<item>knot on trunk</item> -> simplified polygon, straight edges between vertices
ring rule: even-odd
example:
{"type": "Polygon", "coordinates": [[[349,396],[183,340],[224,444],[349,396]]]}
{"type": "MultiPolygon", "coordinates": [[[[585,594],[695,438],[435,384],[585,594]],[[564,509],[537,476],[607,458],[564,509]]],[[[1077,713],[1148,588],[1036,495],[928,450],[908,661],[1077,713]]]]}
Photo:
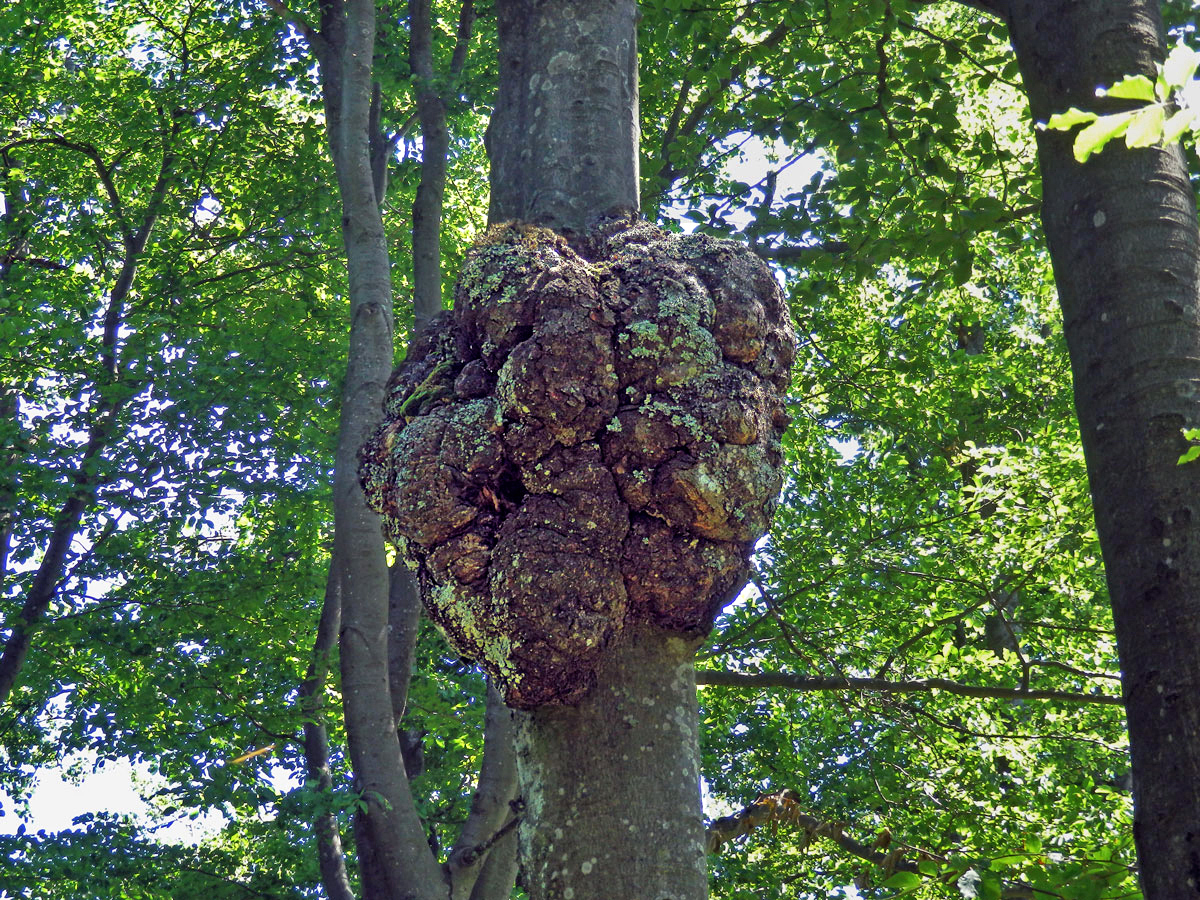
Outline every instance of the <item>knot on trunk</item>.
{"type": "Polygon", "coordinates": [[[782,402],[794,356],[794,336],[781,290],[766,265],[741,244],[699,236],[669,235],[654,227],[625,221],[590,234],[573,249],[554,232],[521,224],[495,227],[467,257],[456,288],[455,308],[430,323],[388,385],[385,422],[361,451],[360,477],[370,503],[384,517],[386,536],[405,549],[419,572],[427,610],[460,653],[479,662],[492,675],[510,706],[522,708],[576,700],[588,690],[606,647],[635,618],[681,632],[703,633],[746,581],[746,557],[767,529],[781,488],[781,435],[787,421],[782,402]]]}

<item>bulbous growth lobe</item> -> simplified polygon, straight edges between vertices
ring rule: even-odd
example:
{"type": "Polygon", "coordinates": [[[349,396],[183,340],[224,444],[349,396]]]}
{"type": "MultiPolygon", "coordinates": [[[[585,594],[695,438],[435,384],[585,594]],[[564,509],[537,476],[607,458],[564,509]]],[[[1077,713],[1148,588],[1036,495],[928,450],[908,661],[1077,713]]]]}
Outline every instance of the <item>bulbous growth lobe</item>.
{"type": "Polygon", "coordinates": [[[588,690],[605,649],[635,620],[690,634],[708,632],[716,614],[746,583],[746,557],[767,528],[781,488],[781,435],[787,421],[782,402],[795,352],[794,334],[780,289],[766,265],[742,244],[695,235],[669,235],[645,223],[623,221],[595,230],[572,246],[552,231],[525,225],[497,226],[469,253],[456,288],[455,308],[432,321],[389,383],[385,422],[361,451],[360,477],[371,506],[384,516],[386,535],[406,552],[418,570],[428,611],[460,653],[481,663],[515,709],[576,701],[588,690]]]}

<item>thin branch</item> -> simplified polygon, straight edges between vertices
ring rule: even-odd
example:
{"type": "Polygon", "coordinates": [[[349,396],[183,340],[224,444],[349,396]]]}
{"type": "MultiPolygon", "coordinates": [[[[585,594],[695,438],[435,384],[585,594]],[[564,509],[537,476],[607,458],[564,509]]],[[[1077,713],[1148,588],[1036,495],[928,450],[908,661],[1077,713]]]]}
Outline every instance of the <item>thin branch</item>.
{"type": "MultiPolygon", "coordinates": [[[[802,811],[801,794],[788,788],[770,794],[760,795],[755,801],[734,814],[716,819],[706,827],[706,848],[709,853],[719,853],[723,845],[763,827],[775,829],[782,825],[796,831],[796,839],[802,850],[820,838],[830,840],[843,851],[867,863],[855,886],[869,888],[873,871],[878,868],[881,881],[900,871],[923,875],[918,864],[921,860],[938,863],[939,872],[927,876],[931,882],[952,883],[966,870],[950,864],[947,856],[895,840],[888,828],[881,829],[871,843],[860,842],[846,833],[849,823],[833,820],[825,820],[802,811]]],[[[1013,883],[1005,887],[1000,896],[1005,900],[1025,900],[1035,895],[1027,884],[1013,883]]]]}
{"type": "Polygon", "coordinates": [[[15,263],[22,263],[31,267],[55,271],[62,271],[69,270],[71,266],[53,260],[25,255],[19,251],[8,255],[0,256],[0,266],[7,267],[15,263]]]}
{"type": "MultiPolygon", "coordinates": [[[[995,17],[999,19],[1007,19],[1006,11],[1007,3],[1003,0],[955,0],[960,4],[995,17]]],[[[922,0],[923,5],[931,5],[939,0],[922,0]]]]}
{"type": "Polygon", "coordinates": [[[92,145],[75,142],[61,136],[39,138],[25,138],[0,146],[0,154],[22,146],[39,145],[50,145],[80,153],[92,161],[111,205],[124,242],[128,245],[134,237],[127,224],[122,203],[109,167],[96,147],[92,145]]]}
{"type": "Polygon", "coordinates": [[[452,54],[449,71],[452,78],[457,78],[461,73],[466,61],[474,22],[477,15],[472,0],[463,0],[457,25],[455,44],[452,54]]]}
{"type": "MultiPolygon", "coordinates": [[[[848,823],[831,820],[824,820],[801,811],[798,792],[785,789],[769,795],[760,795],[755,801],[734,814],[716,819],[706,827],[706,848],[709,853],[718,853],[724,844],[766,825],[788,825],[801,833],[801,842],[804,847],[818,838],[827,838],[848,853],[874,865],[884,865],[889,854],[874,846],[859,842],[844,832],[848,823]]],[[[919,872],[916,862],[894,859],[894,871],[919,872]]],[[[944,862],[945,858],[925,851],[919,851],[924,857],[944,862]]]]}
{"type": "MultiPolygon", "coordinates": [[[[678,122],[679,106],[673,111],[671,126],[679,125],[674,131],[670,126],[663,140],[663,162],[656,174],[669,186],[678,177],[678,171],[667,149],[677,134],[692,134],[697,130],[701,121],[720,97],[724,96],[735,80],[743,77],[754,54],[749,51],[761,52],[780,44],[792,29],[783,21],[762,40],[750,47],[745,47],[738,61],[739,65],[732,67],[730,73],[712,89],[704,93],[698,100],[682,123],[678,122]]],[[[685,88],[680,95],[681,105],[688,92],[685,88]]]]}
{"type": "Polygon", "coordinates": [[[940,691],[959,696],[1011,700],[1054,700],[1062,702],[1109,705],[1123,705],[1122,697],[1100,693],[1091,694],[1053,690],[1029,690],[964,684],[947,679],[937,678],[896,681],[874,678],[807,677],[788,673],[747,673],[707,670],[697,672],[697,684],[704,686],[720,686],[749,689],[780,688],[801,692],[827,691],[832,692],[928,693],[940,691]]]}

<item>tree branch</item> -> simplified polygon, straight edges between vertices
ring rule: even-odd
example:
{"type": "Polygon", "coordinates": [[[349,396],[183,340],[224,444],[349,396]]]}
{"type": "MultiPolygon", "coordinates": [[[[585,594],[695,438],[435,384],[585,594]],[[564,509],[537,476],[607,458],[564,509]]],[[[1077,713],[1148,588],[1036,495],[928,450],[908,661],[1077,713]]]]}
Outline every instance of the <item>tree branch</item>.
{"type": "Polygon", "coordinates": [[[25,663],[33,637],[63,582],[68,553],[81,524],[84,513],[94,500],[101,481],[99,470],[104,453],[117,433],[117,419],[131,392],[105,396],[105,389],[118,387],[117,345],[125,307],[144,250],[169,188],[175,160],[174,145],[181,130],[178,116],[163,139],[163,157],[138,230],[132,231],[125,219],[120,197],[108,167],[95,146],[73,142],[61,137],[23,139],[0,148],[0,154],[21,145],[47,144],[77,151],[93,161],[110,200],[125,249],[124,261],[116,282],[109,291],[100,346],[101,375],[95,380],[98,396],[88,431],[88,442],[72,475],[72,489],[55,519],[46,549],[20,611],[6,625],[11,630],[0,654],[0,704],[6,702],[25,663]]]}
{"type": "Polygon", "coordinates": [[[1122,697],[1100,693],[1089,694],[1054,690],[1030,690],[972,685],[939,678],[893,681],[875,678],[808,677],[787,673],[745,673],[708,670],[697,672],[697,684],[703,686],[719,686],[752,689],[781,688],[801,692],[827,691],[831,692],[930,693],[938,691],[966,697],[1017,700],[1054,700],[1062,702],[1109,705],[1123,705],[1122,697]]]}
{"type": "Polygon", "coordinates": [[[514,745],[514,725],[511,713],[494,687],[488,686],[484,753],[477,787],[469,815],[448,858],[445,868],[451,887],[450,900],[466,900],[473,895],[473,889],[490,852],[499,840],[514,827],[519,815],[502,824],[514,804],[517,791],[516,759],[514,745]]]}
{"type": "MultiPolygon", "coordinates": [[[[701,121],[717,100],[726,93],[735,80],[742,77],[749,66],[753,54],[746,52],[739,57],[739,65],[732,67],[730,72],[718,85],[701,96],[680,125],[679,118],[690,86],[686,81],[680,96],[680,100],[672,114],[670,123],[663,139],[663,161],[656,174],[664,183],[664,194],[678,176],[678,168],[670,156],[668,148],[678,133],[690,134],[696,131],[701,121]]],[[[754,52],[761,52],[777,45],[791,32],[785,21],[781,23],[761,41],[753,45],[754,52]]]]}
{"type": "MultiPolygon", "coordinates": [[[[942,870],[929,878],[944,883],[952,882],[963,874],[963,869],[946,868],[948,860],[945,856],[893,840],[891,833],[884,828],[870,844],[858,841],[846,833],[847,823],[833,820],[824,820],[804,812],[800,803],[801,795],[792,789],[784,789],[771,794],[760,795],[755,801],[734,814],[716,819],[706,827],[706,848],[708,853],[719,853],[723,845],[764,826],[788,826],[797,831],[801,851],[820,838],[828,839],[845,852],[879,869],[883,881],[898,871],[921,874],[917,861],[931,860],[940,864],[942,870]]],[[[1033,897],[1029,886],[1017,884],[1005,888],[1000,896],[1006,900],[1033,897]]],[[[865,869],[855,885],[861,888],[870,887],[871,869],[865,869]]]]}
{"type": "Polygon", "coordinates": [[[128,245],[134,238],[126,220],[123,206],[109,167],[105,163],[98,149],[92,145],[75,142],[61,136],[20,139],[0,146],[0,154],[22,146],[39,145],[50,145],[80,153],[92,161],[112,207],[122,239],[128,245]]]}

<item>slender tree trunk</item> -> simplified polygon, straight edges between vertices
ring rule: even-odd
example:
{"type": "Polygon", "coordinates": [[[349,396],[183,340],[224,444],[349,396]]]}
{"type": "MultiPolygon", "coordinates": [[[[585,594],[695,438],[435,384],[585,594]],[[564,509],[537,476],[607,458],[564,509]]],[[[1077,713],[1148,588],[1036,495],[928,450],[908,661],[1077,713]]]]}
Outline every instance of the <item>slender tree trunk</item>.
{"type": "MultiPolygon", "coordinates": [[[[327,578],[325,594],[308,672],[305,680],[300,686],[298,703],[304,715],[304,749],[307,779],[315,783],[322,794],[332,794],[333,786],[329,762],[327,730],[324,723],[321,699],[340,628],[341,608],[339,579],[331,572],[327,578]]],[[[319,869],[328,900],[355,900],[346,868],[337,816],[331,812],[320,814],[315,822],[319,869]]]]}
{"type": "MultiPolygon", "coordinates": [[[[20,432],[19,418],[20,412],[19,394],[15,385],[0,382],[0,422],[4,423],[0,428],[11,429],[12,440],[6,440],[0,453],[0,592],[5,591],[8,573],[8,559],[16,506],[15,475],[14,467],[17,461],[17,443],[20,432]]],[[[3,283],[5,270],[0,270],[0,300],[3,300],[3,283]]]]}
{"type": "MultiPolygon", "coordinates": [[[[645,625],[622,635],[598,675],[597,684],[577,707],[548,707],[518,715],[518,772],[526,814],[519,831],[524,884],[532,900],[669,900],[698,900],[707,896],[702,813],[700,801],[697,704],[693,665],[696,643],[645,625]]],[[[491,219],[534,222],[570,235],[583,233],[592,222],[638,209],[638,171],[636,7],[634,0],[503,0],[497,8],[500,48],[500,88],[487,142],[491,161],[491,219]]]]}
{"type": "MultiPolygon", "coordinates": [[[[449,137],[446,102],[436,83],[433,53],[432,1],[428,0],[409,0],[410,35],[410,65],[415,83],[415,94],[422,139],[422,157],[421,178],[412,208],[413,240],[415,335],[442,307],[440,239],[449,151],[449,137]]],[[[458,76],[465,61],[475,13],[472,0],[464,0],[461,7],[456,41],[449,74],[450,79],[458,76]]]]}
{"type": "MultiPolygon", "coordinates": [[[[329,586],[315,653],[315,668],[320,669],[329,631],[339,622],[345,719],[356,783],[366,807],[354,816],[363,900],[444,900],[448,897],[499,900],[509,897],[516,873],[509,801],[515,794],[515,765],[511,736],[511,716],[495,695],[489,698],[483,768],[476,797],[461,837],[444,869],[430,851],[414,806],[397,731],[406,701],[419,618],[419,592],[403,563],[386,570],[379,519],[365,507],[357,478],[357,450],[381,416],[383,393],[392,365],[392,313],[389,263],[380,210],[386,188],[388,142],[380,130],[381,94],[370,73],[374,42],[374,8],[371,0],[324,0],[320,33],[299,21],[321,63],[328,138],[339,182],[350,285],[351,331],[334,478],[335,538],[329,586]]],[[[448,149],[445,100],[432,91],[432,25],[428,3],[413,0],[413,70],[421,80],[418,102],[423,129],[428,129],[414,229],[417,292],[413,299],[419,325],[441,308],[439,239],[448,149]]],[[[331,900],[351,897],[334,821],[317,822],[323,879],[331,900]]],[[[309,772],[328,782],[325,729],[315,722],[305,726],[309,772]]],[[[462,5],[451,64],[452,78],[463,68],[475,13],[469,0],[462,5]]],[[[306,684],[307,696],[314,697],[323,673],[314,670],[306,684]]],[[[278,13],[291,17],[285,4],[271,2],[278,13]]]]}
{"type": "Polygon", "coordinates": [[[446,868],[451,882],[450,900],[504,900],[510,896],[516,875],[515,817],[518,812],[509,806],[517,794],[517,775],[514,748],[514,717],[495,688],[488,686],[484,754],[470,815],[449,855],[446,868]]]}
{"type": "MultiPolygon", "coordinates": [[[[451,900],[507,900],[516,878],[516,849],[511,804],[517,792],[512,716],[495,690],[489,687],[481,769],[470,812],[444,867],[451,900]]],[[[449,155],[448,99],[454,88],[439,85],[434,63],[434,34],[431,0],[409,0],[410,60],[422,140],[421,178],[413,205],[414,337],[443,307],[440,239],[449,155]]],[[[396,704],[396,694],[406,690],[411,671],[411,641],[415,641],[420,599],[415,580],[406,567],[400,566],[407,586],[393,602],[391,675],[398,716],[403,704],[396,704]]],[[[449,69],[442,77],[452,82],[459,77],[467,59],[476,12],[472,0],[462,0],[449,69]]]]}
{"type": "Polygon", "coordinates": [[[342,221],[349,279],[351,329],[334,476],[335,534],[330,576],[337,579],[341,608],[340,654],[344,711],[351,758],[365,810],[360,817],[359,847],[365,897],[392,900],[443,900],[446,890],[439,866],[428,850],[422,826],[414,808],[393,717],[388,661],[389,578],[379,518],[367,508],[357,478],[357,451],[380,418],[384,388],[393,366],[390,268],[370,150],[370,114],[375,21],[373,0],[329,0],[322,4],[322,33],[317,46],[322,68],[328,134],[342,201],[342,221]]]}
{"type": "MultiPolygon", "coordinates": [[[[118,432],[118,419],[126,399],[105,399],[105,390],[117,387],[121,379],[118,366],[119,345],[126,309],[141,260],[173,180],[180,123],[174,120],[163,136],[163,151],[158,174],[137,228],[120,218],[124,257],[118,277],[109,290],[99,350],[99,371],[95,384],[99,398],[92,411],[87,444],[71,476],[72,489],[55,518],[42,559],[19,612],[2,624],[10,633],[0,653],[0,704],[7,702],[30,651],[33,638],[61,587],[71,546],[80,529],[85,512],[93,503],[102,478],[99,474],[103,455],[118,432]]],[[[95,169],[115,209],[122,208],[110,167],[96,147],[52,139],[47,142],[82,155],[95,169]]]]}
{"type": "MultiPolygon", "coordinates": [[[[1200,425],[1200,239],[1192,185],[1179,146],[1132,151],[1114,145],[1081,166],[1071,156],[1072,135],[1045,131],[1037,134],[1044,195],[1043,218],[1058,287],[1073,370],[1076,402],[1114,615],[1130,733],[1135,803],[1134,829],[1145,896],[1150,900],[1200,897],[1200,557],[1200,465],[1176,465],[1184,446],[1180,429],[1200,425]]],[[[1114,102],[1097,99],[1094,89],[1135,72],[1153,77],[1165,50],[1158,3],[1147,0],[1015,0],[1003,4],[1036,122],[1071,106],[1094,110],[1114,102]]]]}

